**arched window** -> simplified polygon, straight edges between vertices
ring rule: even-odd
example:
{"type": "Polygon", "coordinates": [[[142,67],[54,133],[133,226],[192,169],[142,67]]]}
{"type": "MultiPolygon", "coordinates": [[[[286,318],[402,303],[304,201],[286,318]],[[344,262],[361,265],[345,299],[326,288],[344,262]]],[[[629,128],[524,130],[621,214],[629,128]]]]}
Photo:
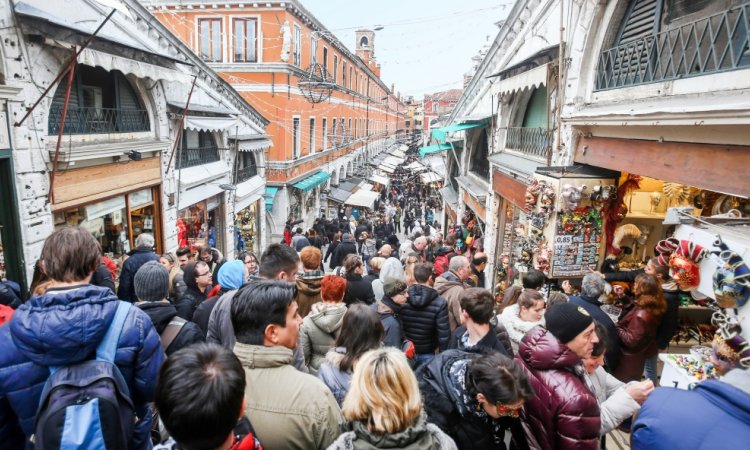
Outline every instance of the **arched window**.
{"type": "MultiPolygon", "coordinates": [[[[107,72],[103,68],[77,65],[69,98],[64,131],[65,134],[82,134],[115,133],[149,131],[150,127],[148,114],[130,83],[122,72],[116,70],[107,72]]],[[[56,88],[48,118],[48,134],[57,134],[60,126],[67,85],[64,79],[56,88]]]]}
{"type": "Polygon", "coordinates": [[[362,36],[360,40],[360,46],[362,47],[366,47],[369,45],[369,41],[367,37],[366,36],[362,36]]]}

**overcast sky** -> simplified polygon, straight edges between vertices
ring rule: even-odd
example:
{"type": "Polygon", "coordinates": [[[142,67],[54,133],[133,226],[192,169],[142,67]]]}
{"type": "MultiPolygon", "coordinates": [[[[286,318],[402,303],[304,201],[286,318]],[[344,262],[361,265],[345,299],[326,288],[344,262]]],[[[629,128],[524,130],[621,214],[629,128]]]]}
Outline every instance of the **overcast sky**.
{"type": "Polygon", "coordinates": [[[486,44],[494,40],[498,30],[494,23],[504,18],[512,6],[514,0],[467,0],[463,1],[439,0],[302,0],[303,5],[309,10],[353,52],[355,43],[354,30],[360,27],[373,27],[380,24],[385,28],[375,34],[375,57],[381,65],[381,77],[388,86],[395,82],[395,89],[405,96],[412,95],[421,100],[423,94],[462,87],[463,74],[471,68],[471,59],[486,44]]]}

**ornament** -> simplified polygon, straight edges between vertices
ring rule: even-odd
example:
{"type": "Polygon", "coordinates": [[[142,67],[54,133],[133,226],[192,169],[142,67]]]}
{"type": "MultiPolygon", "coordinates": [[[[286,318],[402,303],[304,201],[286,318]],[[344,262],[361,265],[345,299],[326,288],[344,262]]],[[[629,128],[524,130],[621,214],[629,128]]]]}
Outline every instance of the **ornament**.
{"type": "Polygon", "coordinates": [[[750,296],[750,271],[740,255],[730,250],[724,250],[718,255],[722,265],[714,272],[713,279],[714,292],[718,305],[723,308],[734,308],[744,306],[750,296]]]}

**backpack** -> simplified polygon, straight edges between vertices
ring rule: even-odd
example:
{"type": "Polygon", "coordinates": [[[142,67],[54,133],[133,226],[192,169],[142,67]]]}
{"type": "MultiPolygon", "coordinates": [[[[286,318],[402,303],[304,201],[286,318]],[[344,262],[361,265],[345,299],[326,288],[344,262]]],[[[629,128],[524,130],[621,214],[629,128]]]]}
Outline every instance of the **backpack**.
{"type": "Polygon", "coordinates": [[[451,252],[444,254],[436,254],[433,265],[433,272],[435,279],[439,276],[448,271],[450,259],[457,254],[451,252]]]}
{"type": "Polygon", "coordinates": [[[36,416],[35,432],[30,439],[36,448],[44,450],[69,448],[84,449],[128,449],[134,426],[135,413],[128,386],[114,360],[117,346],[127,314],[132,304],[118,300],[116,314],[96,351],[97,358],[62,367],[49,367],[51,374],[43,388],[36,416]]]}

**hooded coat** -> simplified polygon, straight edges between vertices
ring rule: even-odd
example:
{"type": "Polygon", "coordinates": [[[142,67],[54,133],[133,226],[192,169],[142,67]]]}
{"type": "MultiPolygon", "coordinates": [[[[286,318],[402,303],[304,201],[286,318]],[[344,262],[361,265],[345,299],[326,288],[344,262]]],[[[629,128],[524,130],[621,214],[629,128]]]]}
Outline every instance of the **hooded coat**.
{"type": "Polygon", "coordinates": [[[498,316],[500,322],[504,327],[510,339],[512,348],[514,354],[518,352],[519,344],[528,331],[539,325],[544,325],[544,319],[537,322],[531,322],[523,320],[519,317],[520,307],[518,304],[514,304],[505,308],[502,313],[498,316]]]}
{"type": "Polygon", "coordinates": [[[372,285],[359,274],[352,273],[346,275],[345,278],[347,282],[344,300],[347,306],[348,306],[354,303],[363,303],[367,305],[372,305],[375,301],[375,297],[372,285]]]}
{"type": "Polygon", "coordinates": [[[658,353],[658,346],[656,340],[657,331],[661,320],[661,316],[656,316],[649,310],[635,306],[622,317],[616,327],[617,333],[620,343],[620,355],[618,364],[613,373],[616,378],[624,382],[639,381],[644,369],[646,359],[658,353]]]}
{"type": "Polygon", "coordinates": [[[389,297],[384,295],[382,299],[371,306],[378,313],[385,332],[383,340],[383,345],[392,347],[401,348],[404,341],[404,337],[402,329],[402,322],[400,316],[400,312],[403,306],[398,304],[389,297]]]}
{"type": "Polygon", "coordinates": [[[710,450],[719,448],[732,449],[746,448],[750,439],[750,371],[734,368],[719,380],[709,380],[698,383],[694,390],[684,390],[664,387],[658,388],[653,392],[642,406],[639,414],[633,424],[631,441],[633,450],[666,450],[677,449],[710,450]]]}
{"type": "Polygon", "coordinates": [[[344,316],[347,310],[346,304],[341,303],[333,304],[317,303],[313,305],[311,313],[303,321],[299,335],[299,344],[302,349],[305,361],[312,375],[317,375],[317,371],[330,349],[334,347],[336,338],[339,336],[344,316]]]}
{"type": "Polygon", "coordinates": [[[349,389],[352,376],[352,372],[345,372],[340,369],[340,364],[346,353],[345,347],[335,347],[328,351],[318,370],[317,376],[332,392],[338,404],[341,405],[349,389]]]}
{"type": "Polygon", "coordinates": [[[449,325],[447,303],[433,288],[419,284],[409,286],[407,303],[403,305],[400,311],[404,336],[413,342],[417,354],[434,354],[436,349],[443,351],[448,348],[451,334],[449,325]]]}
{"type": "Polygon", "coordinates": [[[184,294],[178,300],[175,305],[177,309],[177,315],[182,318],[190,321],[198,305],[207,298],[206,297],[205,293],[200,290],[196,282],[195,269],[195,263],[187,263],[183,269],[184,275],[184,280],[187,287],[184,294]]]}
{"type": "MultiPolygon", "coordinates": [[[[34,421],[43,387],[49,375],[49,366],[66,366],[91,359],[114,317],[118,300],[110,289],[87,285],[82,285],[66,289],[50,289],[43,295],[33,297],[19,307],[10,323],[0,328],[0,416],[0,447],[11,449],[22,448],[34,431],[34,421]]],[[[147,315],[138,308],[132,307],[127,314],[114,359],[128,386],[137,416],[143,418],[134,426],[134,434],[130,442],[132,448],[148,448],[150,444],[151,417],[148,405],[153,399],[159,369],[164,359],[158,335],[147,315]]]]}
{"type": "Polygon", "coordinates": [[[560,449],[585,449],[596,450],[599,446],[599,435],[601,426],[600,411],[596,398],[587,384],[581,359],[543,327],[538,326],[528,332],[521,342],[516,359],[528,376],[536,396],[526,401],[522,418],[526,424],[527,438],[530,443],[536,442],[539,448],[545,450],[560,449]]]}
{"type": "Polygon", "coordinates": [[[299,275],[296,277],[297,295],[296,299],[299,309],[300,316],[304,318],[310,314],[311,308],[322,300],[321,295],[321,284],[323,276],[311,278],[304,278],[299,275]]]}
{"type": "Polygon", "coordinates": [[[345,430],[327,450],[363,450],[386,449],[419,450],[444,450],[457,449],[456,445],[450,437],[444,433],[436,426],[427,422],[423,412],[414,424],[402,431],[396,433],[376,434],[371,432],[366,424],[359,422],[347,422],[341,426],[345,430]]]}
{"type": "Polygon", "coordinates": [[[343,265],[343,262],[347,255],[352,254],[358,254],[356,244],[350,237],[350,240],[340,242],[336,247],[333,253],[329,267],[333,268],[338,267],[343,265]]]}
{"type": "Polygon", "coordinates": [[[460,278],[453,272],[447,271],[435,280],[434,289],[448,302],[448,314],[451,333],[461,324],[460,315],[461,317],[460,298],[461,294],[468,286],[460,280],[460,278]]]}
{"type": "MultiPolygon", "coordinates": [[[[161,302],[141,302],[136,305],[147,314],[151,320],[160,337],[172,319],[177,316],[177,310],[172,304],[163,301],[161,302]]],[[[205,336],[199,327],[195,323],[187,321],[183,324],[175,338],[168,347],[164,349],[167,356],[179,350],[192,344],[205,341],[205,336]]]]}
{"type": "Polygon", "coordinates": [[[404,280],[404,273],[403,266],[397,258],[393,257],[388,257],[381,267],[378,280],[372,281],[372,287],[376,301],[382,299],[384,294],[384,288],[383,288],[385,280],[389,278],[393,278],[401,280],[404,280]]]}

